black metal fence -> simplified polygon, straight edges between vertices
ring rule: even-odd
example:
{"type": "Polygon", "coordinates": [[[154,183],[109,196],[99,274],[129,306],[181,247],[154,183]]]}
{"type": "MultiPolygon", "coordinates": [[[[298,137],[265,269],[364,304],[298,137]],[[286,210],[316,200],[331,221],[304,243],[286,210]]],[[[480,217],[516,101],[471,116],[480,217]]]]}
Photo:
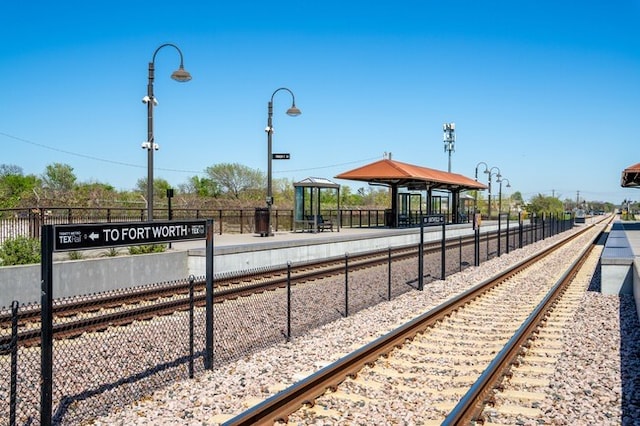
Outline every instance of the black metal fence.
{"type": "MultiPolygon", "coordinates": [[[[43,358],[39,344],[27,346],[21,342],[20,335],[31,331],[40,324],[25,318],[24,313],[39,306],[12,304],[10,311],[0,312],[7,319],[0,330],[0,399],[8,402],[0,405],[0,425],[40,425],[50,419],[55,424],[85,424],[125,406],[177,380],[191,378],[205,370],[206,318],[204,307],[194,303],[193,283],[195,278],[190,276],[184,283],[190,283],[189,309],[162,315],[152,313],[146,320],[137,320],[122,326],[111,326],[70,339],[55,339],[53,349],[53,366],[41,365],[43,358]],[[40,373],[45,367],[53,370],[52,395],[44,395],[40,373]],[[51,413],[43,413],[41,407],[51,407],[51,413]]],[[[427,284],[471,266],[569,229],[573,226],[570,221],[548,220],[527,224],[519,223],[517,228],[484,233],[477,232],[472,245],[458,237],[447,242],[445,251],[428,252],[420,259],[418,247],[415,256],[393,261],[390,248],[387,264],[374,269],[350,270],[349,255],[344,255],[344,275],[325,279],[321,283],[289,284],[285,288],[215,304],[217,288],[213,295],[214,302],[212,327],[213,345],[213,367],[219,367],[278,342],[302,335],[314,328],[419,288],[420,281],[427,284]]],[[[75,318],[55,317],[51,332],[75,318]]],[[[288,264],[289,276],[299,267],[288,264]]],[[[63,304],[62,300],[55,300],[53,304],[63,304]]]]}
{"type": "MultiPolygon", "coordinates": [[[[51,208],[0,209],[0,245],[7,240],[20,236],[40,239],[40,226],[49,224],[56,225],[91,223],[138,222],[146,220],[146,209],[134,208],[51,208]]],[[[183,209],[179,208],[165,209],[154,209],[154,219],[158,220],[171,218],[171,220],[214,219],[215,234],[232,233],[251,233],[256,231],[256,209],[183,209]]],[[[328,209],[320,211],[323,218],[341,227],[380,227],[389,225],[388,210],[380,209],[328,209]]],[[[271,223],[275,231],[294,231],[293,210],[283,210],[273,209],[271,223]]],[[[417,219],[407,224],[414,226],[419,222],[417,218],[421,216],[423,212],[413,211],[408,216],[417,219]]],[[[450,216],[446,222],[451,223],[450,216]]]]}

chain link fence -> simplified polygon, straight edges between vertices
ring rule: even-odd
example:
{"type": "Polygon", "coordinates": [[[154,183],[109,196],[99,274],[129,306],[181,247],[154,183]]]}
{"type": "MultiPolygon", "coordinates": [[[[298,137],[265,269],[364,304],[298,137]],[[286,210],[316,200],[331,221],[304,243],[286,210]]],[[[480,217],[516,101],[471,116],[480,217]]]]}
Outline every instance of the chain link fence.
{"type": "MultiPolygon", "coordinates": [[[[53,316],[53,379],[50,405],[52,424],[89,424],[95,418],[122,408],[176,381],[191,378],[205,370],[206,334],[205,290],[194,290],[194,276],[183,282],[190,291],[132,304],[114,304],[53,316]],[[72,325],[81,322],[90,326],[89,331],[75,332],[72,325]],[[165,311],[165,305],[178,300],[180,307],[165,311]],[[131,314],[141,310],[148,312],[145,316],[131,314]],[[103,322],[104,315],[111,315],[108,323],[103,322]]],[[[444,263],[441,250],[429,251],[421,258],[416,254],[394,259],[389,248],[388,263],[364,269],[356,268],[346,253],[344,259],[344,273],[304,283],[291,280],[277,289],[229,300],[215,296],[225,289],[216,287],[213,294],[213,367],[221,367],[262,349],[303,335],[310,330],[418,289],[419,262],[423,262],[424,283],[439,279],[442,274],[450,275],[474,265],[476,249],[483,260],[498,256],[497,234],[477,234],[473,244],[461,239],[448,240],[444,263]]],[[[41,372],[42,354],[38,337],[41,333],[39,318],[26,315],[40,306],[13,303],[10,309],[0,312],[0,398],[7,403],[0,405],[0,425],[41,425],[43,401],[49,396],[42,394],[41,372]]],[[[542,238],[569,229],[569,225],[534,224],[530,228],[522,227],[500,237],[503,248],[531,244],[542,238]]],[[[306,265],[288,265],[289,278],[306,265]]],[[[262,280],[269,280],[269,270],[261,270],[262,280]]],[[[54,312],[64,301],[54,300],[54,312]]]]}

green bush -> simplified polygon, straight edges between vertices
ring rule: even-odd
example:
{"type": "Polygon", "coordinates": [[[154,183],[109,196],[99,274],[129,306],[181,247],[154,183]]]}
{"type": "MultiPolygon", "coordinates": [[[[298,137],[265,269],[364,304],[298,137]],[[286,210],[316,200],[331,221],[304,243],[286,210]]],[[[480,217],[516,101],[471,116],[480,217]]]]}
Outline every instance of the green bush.
{"type": "Polygon", "coordinates": [[[130,254],[134,255],[138,254],[142,254],[157,253],[165,252],[167,248],[167,244],[150,244],[148,245],[133,246],[128,248],[130,254]]]}
{"type": "Polygon", "coordinates": [[[115,257],[119,255],[117,248],[113,247],[110,248],[104,252],[103,252],[101,256],[104,257],[115,257]]]}
{"type": "Polygon", "coordinates": [[[68,254],[69,259],[72,260],[80,260],[84,258],[84,254],[80,251],[69,251],[68,254]]]}
{"type": "Polygon", "coordinates": [[[20,265],[27,264],[40,263],[41,259],[40,250],[40,240],[24,237],[15,237],[17,238],[6,240],[0,248],[0,266],[20,265]]]}

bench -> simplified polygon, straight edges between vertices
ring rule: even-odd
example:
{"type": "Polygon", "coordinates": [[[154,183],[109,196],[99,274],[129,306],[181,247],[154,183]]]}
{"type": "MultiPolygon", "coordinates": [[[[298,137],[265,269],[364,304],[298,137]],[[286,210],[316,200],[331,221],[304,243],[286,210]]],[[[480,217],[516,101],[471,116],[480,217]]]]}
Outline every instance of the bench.
{"type": "Polygon", "coordinates": [[[317,215],[317,222],[315,216],[311,215],[306,217],[309,228],[312,231],[317,231],[321,232],[327,229],[333,231],[333,223],[329,220],[325,220],[322,215],[317,215]],[[313,228],[317,226],[317,228],[313,228]]]}
{"type": "Polygon", "coordinates": [[[398,227],[407,227],[411,225],[410,219],[408,215],[404,214],[399,214],[398,217],[398,227]]]}

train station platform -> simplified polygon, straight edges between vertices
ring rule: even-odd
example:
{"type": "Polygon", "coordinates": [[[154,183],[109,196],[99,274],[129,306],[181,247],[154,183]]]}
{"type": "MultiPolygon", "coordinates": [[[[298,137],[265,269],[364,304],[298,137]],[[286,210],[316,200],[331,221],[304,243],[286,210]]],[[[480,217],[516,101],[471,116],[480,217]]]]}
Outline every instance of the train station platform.
{"type": "Polygon", "coordinates": [[[634,296],[639,317],[640,319],[640,277],[639,273],[640,265],[640,221],[623,221],[616,219],[612,224],[601,258],[601,293],[613,295],[628,294],[634,296]]]}
{"type": "MultiPolygon", "coordinates": [[[[262,237],[257,234],[232,234],[214,235],[214,273],[221,273],[285,265],[289,262],[294,263],[302,263],[321,258],[345,257],[345,255],[418,244],[420,240],[420,227],[398,228],[379,227],[381,228],[342,228],[338,231],[327,231],[315,233],[301,232],[275,232],[273,236],[262,237]]],[[[206,259],[205,240],[175,243],[172,249],[188,251],[189,273],[200,277],[205,271],[206,259]]],[[[454,238],[473,234],[472,223],[450,224],[445,226],[445,238],[454,238]]],[[[442,226],[424,226],[424,243],[442,240],[442,226]]],[[[480,232],[495,232],[498,227],[497,221],[484,221],[480,232]]],[[[518,227],[517,221],[509,224],[511,229],[518,227]]],[[[501,229],[506,230],[506,223],[502,222],[501,229]]]]}

